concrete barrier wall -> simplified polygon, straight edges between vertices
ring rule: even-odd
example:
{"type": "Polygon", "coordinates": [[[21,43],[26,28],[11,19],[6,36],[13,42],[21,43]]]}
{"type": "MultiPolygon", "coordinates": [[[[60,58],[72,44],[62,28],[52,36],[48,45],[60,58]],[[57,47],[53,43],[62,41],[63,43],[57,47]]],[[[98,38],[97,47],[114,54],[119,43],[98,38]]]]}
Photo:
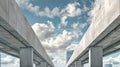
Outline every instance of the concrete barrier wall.
{"type": "Polygon", "coordinates": [[[49,63],[52,64],[52,63],[45,50],[37,37],[33,31],[31,27],[25,17],[22,13],[20,9],[15,1],[16,0],[0,0],[0,19],[1,17],[4,21],[5,19],[5,22],[1,22],[0,25],[4,26],[5,28],[15,36],[18,38],[20,38],[20,40],[24,42],[27,46],[32,46],[42,57],[43,58],[49,63]]]}
{"type": "Polygon", "coordinates": [[[117,22],[113,22],[116,18],[120,17],[120,0],[96,0],[95,4],[93,5],[95,6],[97,6],[92,9],[95,10],[90,12],[93,12],[92,19],[91,18],[92,21],[90,26],[80,42],[77,48],[74,52],[69,61],[67,64],[67,66],[74,62],[84,51],[88,49],[88,47],[94,45],[100,40],[115,27],[120,24],[120,21],[119,23],[117,22]],[[112,26],[110,27],[112,28],[107,29],[110,25],[114,25],[112,26]],[[106,32],[103,31],[107,30],[106,31],[106,32]]]}

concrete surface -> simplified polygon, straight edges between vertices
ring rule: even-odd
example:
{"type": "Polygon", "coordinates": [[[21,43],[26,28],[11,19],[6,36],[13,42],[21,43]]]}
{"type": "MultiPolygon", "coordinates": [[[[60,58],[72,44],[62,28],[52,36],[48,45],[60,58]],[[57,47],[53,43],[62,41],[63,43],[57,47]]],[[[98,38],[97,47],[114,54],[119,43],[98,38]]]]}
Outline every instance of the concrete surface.
{"type": "Polygon", "coordinates": [[[89,52],[89,67],[103,67],[103,51],[102,47],[90,47],[89,52]]]}
{"type": "Polygon", "coordinates": [[[41,67],[41,65],[40,64],[36,64],[36,67],[41,67]]]}
{"type": "Polygon", "coordinates": [[[75,67],[83,67],[82,63],[80,60],[78,61],[75,62],[75,67]]]}
{"type": "Polygon", "coordinates": [[[23,47],[32,47],[33,49],[33,53],[34,57],[33,58],[35,62],[40,62],[41,60],[46,62],[52,66],[54,66],[47,54],[45,50],[37,37],[33,31],[31,27],[25,17],[22,13],[20,9],[15,1],[16,0],[0,0],[0,50],[5,52],[6,53],[10,54],[17,57],[20,57],[20,48],[23,47]]]}
{"type": "Polygon", "coordinates": [[[84,35],[77,48],[75,50],[69,61],[68,62],[66,66],[68,67],[70,64],[73,64],[76,60],[79,60],[79,59],[81,60],[84,61],[85,59],[87,59],[89,54],[88,54],[88,51],[91,46],[102,46],[103,47],[103,55],[106,55],[116,51],[120,49],[120,36],[119,36],[120,35],[120,0],[107,0],[107,2],[105,2],[106,0],[98,0],[101,4],[104,4],[104,1],[107,6],[107,8],[103,7],[103,5],[100,5],[101,8],[103,8],[101,9],[101,12],[99,11],[98,15],[94,18],[94,21],[93,20],[89,28],[88,28],[87,32],[84,35]],[[110,4],[110,5],[109,5],[110,4]]]}
{"type": "Polygon", "coordinates": [[[33,67],[33,49],[31,48],[21,48],[20,51],[20,67],[33,67]]]}
{"type": "Polygon", "coordinates": [[[75,67],[75,65],[73,64],[68,67],[75,67]]]}
{"type": "Polygon", "coordinates": [[[45,62],[41,62],[40,65],[42,67],[47,67],[49,65],[45,62]]]}

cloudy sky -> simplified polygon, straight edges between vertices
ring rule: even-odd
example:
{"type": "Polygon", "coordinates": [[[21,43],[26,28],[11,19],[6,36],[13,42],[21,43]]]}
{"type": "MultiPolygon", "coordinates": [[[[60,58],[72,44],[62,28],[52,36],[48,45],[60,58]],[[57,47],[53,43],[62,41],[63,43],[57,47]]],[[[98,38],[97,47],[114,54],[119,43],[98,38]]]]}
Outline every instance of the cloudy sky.
{"type": "Polygon", "coordinates": [[[93,7],[94,0],[51,0],[53,1],[49,0],[16,0],[19,6],[26,17],[28,21],[32,27],[42,44],[45,48],[48,54],[52,60],[56,67],[64,67],[66,62],[66,52],[67,50],[71,50],[75,48],[79,43],[82,37],[86,31],[90,24],[89,13],[93,7]]]}
{"type": "MultiPolygon", "coordinates": [[[[53,62],[55,66],[56,67],[65,67],[66,59],[66,51],[69,50],[74,50],[75,48],[79,43],[82,37],[88,28],[91,23],[94,22],[95,18],[98,14],[100,11],[99,9],[101,4],[100,4],[99,0],[62,0],[16,0],[21,10],[27,19],[34,31],[38,37],[42,44],[45,48],[49,56],[53,62]]],[[[10,67],[18,67],[19,65],[19,60],[14,58],[10,56],[7,56],[3,54],[2,59],[3,57],[2,61],[3,65],[6,65],[8,63],[15,65],[10,67]]],[[[112,61],[120,61],[120,53],[117,53],[117,54],[109,56],[109,57],[103,59],[107,60],[103,62],[105,63],[108,63],[110,60],[112,64],[112,61]],[[116,60],[117,59],[119,60],[116,60]]],[[[106,7],[105,4],[102,3],[103,7],[106,7]]],[[[88,65],[86,64],[85,66],[87,67],[88,65]]],[[[106,2],[109,0],[105,0],[106,2]]]]}
{"type": "MultiPolygon", "coordinates": [[[[101,10],[99,10],[101,3],[100,4],[99,0],[93,1],[95,0],[16,0],[16,1],[24,14],[26,17],[31,26],[38,37],[42,44],[45,48],[48,54],[52,60],[56,67],[64,67],[66,62],[66,51],[69,50],[73,50],[79,43],[82,37],[88,28],[92,21],[93,23],[94,21],[94,16],[95,18],[98,14],[96,13],[101,10]]],[[[103,4],[102,3],[103,7],[107,7],[105,6],[107,5],[103,4]]],[[[107,3],[108,0],[106,0],[107,3]]]]}

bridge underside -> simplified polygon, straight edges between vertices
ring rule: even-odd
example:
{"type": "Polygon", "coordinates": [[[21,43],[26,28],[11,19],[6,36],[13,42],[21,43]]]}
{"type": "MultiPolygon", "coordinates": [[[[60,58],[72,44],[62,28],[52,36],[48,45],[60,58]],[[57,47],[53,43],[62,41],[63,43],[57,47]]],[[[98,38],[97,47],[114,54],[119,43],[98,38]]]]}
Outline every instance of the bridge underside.
{"type": "Polygon", "coordinates": [[[108,33],[107,29],[106,32],[105,32],[101,35],[99,36],[103,36],[107,33],[108,34],[104,37],[103,38],[103,39],[99,41],[94,45],[89,46],[89,48],[84,51],[79,57],[78,60],[84,61],[82,62],[84,63],[88,63],[88,60],[89,52],[88,52],[90,47],[94,47],[101,46],[103,47],[103,56],[105,56],[111,54],[115,52],[120,51],[120,16],[115,20],[113,21],[117,23],[113,23],[109,28],[109,29],[113,27],[111,26],[115,26],[113,25],[116,24],[118,25],[113,28],[115,29],[113,29],[108,33]]]}
{"type": "MultiPolygon", "coordinates": [[[[21,38],[21,41],[20,38],[19,38],[14,35],[8,30],[4,28],[4,27],[0,25],[0,35],[3,35],[1,36],[0,37],[0,50],[4,52],[5,53],[7,53],[11,55],[19,58],[20,56],[20,48],[24,47],[28,48],[26,47],[31,47],[26,45],[25,44],[24,40],[23,42],[21,38]]],[[[40,61],[44,61],[44,58],[43,60],[40,56],[39,58],[39,54],[37,52],[36,53],[34,49],[34,61],[35,63],[39,63],[40,61]]],[[[15,31],[10,30],[13,32],[15,31]]],[[[1,22],[1,21],[0,20],[0,22],[1,22]]],[[[10,29],[10,28],[9,27],[9,29],[10,29]]]]}
{"type": "MultiPolygon", "coordinates": [[[[45,65],[52,67],[54,67],[53,63],[52,62],[48,56],[45,50],[37,37],[29,24],[25,17],[20,10],[16,2],[14,1],[16,0],[0,0],[0,50],[13,56],[15,56],[21,59],[22,57],[23,61],[24,61],[28,62],[25,60],[27,60],[27,56],[21,54],[28,53],[28,55],[32,55],[30,56],[31,58],[30,57],[31,61],[31,63],[27,65],[29,65],[33,66],[32,64],[33,60],[35,64],[39,64],[41,63],[42,67],[44,67],[43,65],[45,65]],[[25,59],[23,59],[24,57],[25,59]],[[43,64],[42,66],[42,62],[43,64]]],[[[23,65],[24,65],[24,64],[20,64],[23,65]]],[[[24,63],[26,64],[28,63],[26,63],[24,63]]],[[[29,61],[29,58],[28,59],[29,61]]]]}
{"type": "Polygon", "coordinates": [[[96,66],[91,66],[93,65],[97,65],[97,67],[101,67],[102,63],[102,57],[110,54],[117,51],[120,51],[120,0],[110,1],[112,0],[103,1],[105,0],[101,0],[98,2],[102,5],[99,5],[100,7],[99,11],[102,11],[96,16],[95,16],[93,21],[85,34],[79,44],[77,48],[74,52],[67,64],[67,66],[71,66],[72,67],[76,65],[77,61],[81,61],[82,64],[87,63],[89,62],[89,66],[91,67],[95,67],[96,66]],[[110,10],[105,9],[105,6],[101,4],[109,4],[109,7],[106,7],[110,10]],[[98,48],[98,50],[101,46],[101,49],[99,51],[95,49],[98,48]],[[98,60],[94,60],[96,59],[100,59],[100,61],[98,60]],[[94,63],[92,64],[92,61],[94,61],[94,63]],[[99,56],[101,57],[96,57],[99,56]],[[100,65],[98,64],[101,63],[100,65]],[[102,49],[102,53],[101,51],[102,49]],[[92,54],[93,52],[93,56],[92,54]],[[92,51],[93,50],[95,51],[92,51]],[[96,51],[98,52],[95,52],[96,51]],[[92,59],[93,58],[95,59],[92,59]]]}
{"type": "MultiPolygon", "coordinates": [[[[89,52],[91,47],[97,47],[95,48],[100,47],[102,47],[103,53],[102,55],[105,56],[111,54],[115,52],[120,51],[120,15],[112,22],[113,23],[109,25],[96,39],[96,41],[95,39],[93,43],[95,44],[90,45],[84,50],[82,52],[79,50],[84,48],[80,47],[82,48],[79,47],[79,49],[76,49],[71,58],[73,60],[74,59],[74,61],[71,61],[73,62],[68,66],[73,67],[78,67],[80,66],[75,66],[75,64],[77,61],[81,61],[81,64],[84,64],[89,62],[90,58],[89,54],[90,56],[90,52],[89,52]],[[80,55],[76,57],[76,60],[74,57],[78,54],[76,53],[81,52],[81,54],[80,55]]],[[[99,52],[98,50],[98,55],[96,56],[99,56],[99,52]]],[[[95,56],[94,57],[95,59],[95,56]]]]}

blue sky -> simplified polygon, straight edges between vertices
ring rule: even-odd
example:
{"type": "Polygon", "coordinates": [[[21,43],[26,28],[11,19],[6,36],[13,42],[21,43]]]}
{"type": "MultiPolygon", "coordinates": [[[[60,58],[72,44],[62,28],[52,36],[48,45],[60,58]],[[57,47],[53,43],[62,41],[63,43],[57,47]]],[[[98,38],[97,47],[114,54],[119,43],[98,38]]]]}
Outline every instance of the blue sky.
{"type": "Polygon", "coordinates": [[[92,8],[94,1],[95,0],[51,0],[53,1],[49,0],[16,0],[22,11],[30,24],[38,37],[45,48],[48,54],[52,60],[56,67],[64,67],[66,62],[66,51],[69,50],[73,50],[79,43],[82,37],[88,28],[91,22],[90,23],[89,16],[89,12],[92,8]]]}
{"type": "Polygon", "coordinates": [[[16,0],[23,13],[27,19],[34,31],[45,48],[48,54],[52,60],[56,67],[65,67],[66,59],[66,52],[67,50],[71,50],[75,49],[75,48],[79,43],[82,37],[88,28],[92,20],[93,22],[94,20],[94,14],[96,14],[97,10],[99,11],[98,7],[99,7],[100,4],[98,3],[96,7],[94,4],[94,0],[16,0]]]}
{"type": "MultiPolygon", "coordinates": [[[[21,10],[25,16],[36,34],[44,47],[46,50],[49,56],[53,62],[55,66],[56,67],[65,67],[66,61],[66,51],[69,50],[74,50],[79,43],[82,37],[87,30],[90,24],[94,21],[94,16],[95,18],[98,14],[97,13],[99,11],[100,3],[93,0],[16,0],[21,10]],[[98,5],[93,5],[96,3],[98,5]]],[[[3,62],[14,62],[14,66],[11,67],[18,67],[19,65],[19,59],[14,59],[13,57],[2,54],[3,62]],[[17,61],[15,62],[12,61],[17,61]]],[[[120,53],[116,53],[116,54],[105,57],[104,60],[107,60],[103,62],[107,63],[111,61],[111,60],[114,61],[120,61],[120,60],[116,60],[120,58],[120,53]]],[[[89,66],[86,63],[85,67],[89,66]]]]}

